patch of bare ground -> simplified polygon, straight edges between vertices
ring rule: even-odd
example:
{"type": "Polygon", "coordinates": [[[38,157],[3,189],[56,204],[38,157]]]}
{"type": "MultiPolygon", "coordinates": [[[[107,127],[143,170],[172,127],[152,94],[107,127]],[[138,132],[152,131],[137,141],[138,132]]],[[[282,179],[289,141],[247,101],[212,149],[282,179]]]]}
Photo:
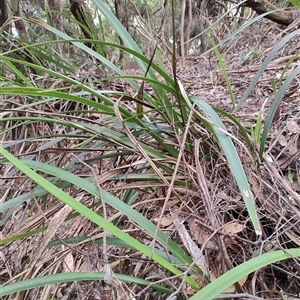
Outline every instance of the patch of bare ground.
{"type": "MultiPolygon", "coordinates": [[[[21,158],[33,155],[40,161],[50,163],[54,160],[60,166],[72,166],[72,172],[83,177],[90,177],[103,189],[122,199],[130,189],[138,191],[139,197],[132,207],[159,226],[169,236],[193,256],[197,251],[188,247],[189,237],[203,251],[205,259],[202,266],[211,280],[218,277],[233,267],[261,254],[279,249],[300,247],[300,203],[299,138],[300,126],[299,115],[298,82],[292,82],[289,94],[284,96],[281,107],[281,117],[274,123],[268,139],[266,153],[272,160],[266,160],[258,167],[255,149],[248,149],[239,131],[228,119],[222,118],[228,132],[236,138],[235,143],[252,189],[263,230],[262,238],[258,239],[249,220],[249,216],[237,186],[229,171],[226,160],[211,136],[198,124],[192,124],[197,129],[189,136],[193,152],[186,151],[181,158],[182,169],[176,173],[176,181],[165,207],[164,202],[168,193],[169,184],[139,180],[130,174],[137,174],[145,162],[145,157],[138,150],[132,152],[117,145],[113,147],[97,146],[96,142],[86,142],[82,147],[73,147],[91,136],[81,135],[57,124],[41,127],[37,124],[30,124],[23,128],[17,128],[6,137],[5,144],[24,138],[29,130],[36,136],[43,136],[56,132],[69,135],[68,139],[51,141],[33,140],[13,147],[14,154],[21,158]],[[122,156],[112,159],[107,155],[113,150],[123,152],[122,156]],[[78,154],[88,150],[83,162],[78,154]],[[159,218],[164,207],[163,219],[159,218]]],[[[171,287],[175,290],[179,285],[182,299],[188,299],[194,292],[181,283],[180,279],[171,275],[135,251],[117,244],[111,236],[107,248],[103,249],[103,230],[70,211],[54,198],[32,197],[33,184],[20,173],[14,171],[7,165],[3,164],[0,195],[20,196],[19,208],[11,213],[7,210],[1,214],[1,237],[13,239],[1,248],[1,283],[38,276],[62,272],[92,271],[103,272],[107,262],[115,273],[133,276],[171,287]],[[13,238],[22,236],[22,240],[15,242],[13,238]],[[70,237],[76,238],[77,242],[71,244],[70,237]],[[37,229],[34,235],[29,233],[37,229]]],[[[259,27],[249,28],[229,45],[229,50],[223,49],[223,55],[236,101],[240,99],[266,56],[284,32],[276,27],[270,28],[263,24],[259,27]]],[[[246,277],[220,297],[235,299],[299,299],[300,289],[300,261],[296,258],[267,266],[246,277]]],[[[136,299],[167,299],[152,288],[118,281],[112,276],[109,285],[103,281],[83,281],[42,288],[19,294],[17,299],[41,299],[46,295],[53,295],[53,299],[126,299],[124,295],[136,295],[136,299]]],[[[232,112],[232,105],[224,78],[214,55],[206,55],[187,59],[184,66],[178,65],[178,79],[183,83],[188,94],[198,95],[209,103],[227,111],[232,112]]],[[[276,79],[290,56],[296,54],[299,43],[297,35],[279,54],[266,70],[246,102],[235,115],[246,126],[256,121],[258,110],[264,106],[264,117],[274,97],[270,79],[276,79]]],[[[131,220],[108,205],[106,210],[108,220],[149,246],[153,246],[153,239],[131,220]]],[[[103,214],[102,202],[79,189],[62,185],[63,190],[98,213],[103,214]]],[[[41,106],[39,111],[25,112],[60,117],[60,112],[68,110],[80,110],[74,104],[57,101],[48,106],[41,106]]],[[[109,126],[111,118],[96,115],[92,110],[88,116],[77,113],[67,114],[70,121],[84,120],[93,125],[109,126]]],[[[4,108],[10,109],[26,104],[27,99],[10,99],[4,108]]],[[[154,142],[141,132],[139,140],[153,146],[154,142]]],[[[180,146],[178,140],[168,135],[168,142],[180,146]]],[[[175,158],[165,164],[175,170],[175,158]]],[[[202,287],[206,284],[200,276],[194,277],[202,287]]],[[[54,81],[52,88],[61,87],[62,83],[54,81]]],[[[124,91],[128,88],[124,83],[117,86],[124,91]]],[[[127,70],[129,75],[137,70],[127,70]]],[[[169,183],[172,178],[165,174],[169,183]]],[[[14,299],[8,296],[2,299],[14,299]]],[[[118,131],[123,132],[121,125],[118,131]]]]}

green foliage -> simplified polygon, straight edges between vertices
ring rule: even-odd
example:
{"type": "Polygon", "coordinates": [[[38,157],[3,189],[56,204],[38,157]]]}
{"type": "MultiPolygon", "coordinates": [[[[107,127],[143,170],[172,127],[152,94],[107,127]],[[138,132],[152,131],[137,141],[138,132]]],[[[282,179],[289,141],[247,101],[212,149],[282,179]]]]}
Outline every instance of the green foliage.
{"type": "Polygon", "coordinates": [[[206,103],[198,98],[192,96],[191,98],[195,104],[199,106],[205,113],[210,123],[204,122],[205,126],[214,134],[221,147],[226,157],[232,173],[236,180],[249,214],[254,227],[255,231],[257,235],[261,235],[262,233],[260,224],[255,207],[254,200],[247,178],[240,160],[235,147],[221,120],[211,107],[206,103]]]}
{"type": "Polygon", "coordinates": [[[298,8],[300,8],[300,1],[298,0],[288,0],[288,2],[290,2],[292,4],[294,4],[292,5],[298,8]]]}
{"type": "Polygon", "coordinates": [[[260,144],[261,140],[262,126],[262,119],[263,114],[261,110],[258,112],[258,116],[256,122],[256,123],[253,127],[252,123],[250,128],[251,136],[256,143],[260,144]]]}
{"type": "MultiPolygon", "coordinates": [[[[181,274],[181,271],[176,268],[166,260],[151,250],[151,248],[147,247],[119,229],[109,222],[79,202],[39,175],[38,175],[36,171],[32,171],[26,164],[30,164],[33,169],[39,169],[44,172],[49,173],[57,178],[62,177],[66,180],[71,181],[75,186],[87,189],[88,182],[84,182],[81,178],[60,169],[57,169],[49,165],[42,165],[41,163],[33,162],[26,160],[24,164],[6,151],[3,147],[0,147],[0,152],[5,158],[46,191],[50,193],[54,196],[79,213],[102,228],[113,234],[114,236],[127,243],[137,250],[141,251],[144,254],[156,261],[174,274],[181,274]]],[[[114,206],[119,210],[121,205],[119,201],[111,195],[101,190],[97,190],[97,187],[93,185],[89,185],[89,189],[91,193],[95,193],[103,201],[109,203],[114,206]]],[[[129,212],[130,208],[126,207],[124,212],[128,216],[132,215],[132,220],[143,226],[146,231],[151,231],[154,235],[156,227],[149,222],[139,214],[134,216],[135,211],[132,209],[132,214],[129,212]],[[149,229],[144,225],[149,224],[149,229]]],[[[184,278],[189,284],[195,288],[197,288],[197,283],[188,277],[184,278]]],[[[181,254],[185,260],[185,255],[177,246],[174,242],[173,244],[181,254]]],[[[164,245],[168,244],[166,236],[162,235],[164,240],[164,245]]]]}
{"type": "MultiPolygon", "coordinates": [[[[10,76],[0,76],[2,97],[16,97],[27,100],[15,109],[0,111],[1,139],[6,142],[0,146],[0,166],[9,170],[7,177],[21,177],[25,179],[19,184],[20,194],[12,190],[6,193],[0,211],[5,215],[0,224],[2,227],[26,203],[28,207],[26,218],[39,206],[40,210],[47,209],[53,199],[58,200],[61,207],[69,207],[73,209],[63,221],[75,220],[79,215],[93,223],[101,234],[101,238],[85,235],[68,237],[63,240],[46,241],[45,249],[55,249],[65,244],[72,245],[84,244],[92,239],[99,245],[119,247],[138,257],[146,257],[159,271],[179,281],[156,284],[133,275],[115,274],[117,280],[142,286],[148,286],[164,295],[178,295],[182,282],[196,293],[189,299],[213,299],[232,285],[251,273],[269,264],[294,257],[300,257],[300,249],[289,249],[265,253],[235,267],[212,282],[208,282],[204,272],[190,252],[185,249],[180,242],[165,232],[138,209],[142,202],[153,201],[152,195],[164,196],[159,199],[162,212],[169,203],[171,195],[185,206],[184,193],[195,195],[195,202],[199,200],[199,191],[193,181],[187,180],[187,175],[190,171],[196,177],[201,175],[189,163],[195,159],[195,140],[205,141],[201,160],[206,161],[205,151],[210,152],[212,167],[216,165],[220,157],[235,179],[250,220],[257,236],[263,233],[249,182],[237,146],[252,150],[251,142],[242,122],[236,117],[216,107],[211,106],[199,97],[187,95],[181,83],[176,80],[175,54],[173,53],[173,78],[162,64],[156,64],[156,50],[150,59],[146,57],[137,43],[111,11],[101,1],[93,0],[94,5],[100,13],[99,26],[103,35],[107,23],[123,41],[124,45],[98,40],[97,29],[91,32],[93,40],[75,39],[46,24],[39,24],[46,30],[60,37],[65,45],[70,45],[103,67],[103,73],[114,74],[95,80],[78,81],[74,75],[78,70],[77,62],[69,61],[54,51],[48,44],[54,45],[54,41],[22,45],[21,49],[28,51],[35,58],[32,62],[10,56],[15,50],[0,53],[0,59],[10,72],[10,76]],[[131,75],[109,60],[109,50],[123,53],[133,58],[143,75],[131,75]],[[107,164],[109,171],[104,174],[83,175],[77,170],[83,166],[89,166],[93,163],[107,164]],[[64,160],[60,153],[54,153],[43,162],[40,158],[44,151],[65,143],[66,147],[59,148],[75,153],[64,160]],[[117,91],[104,83],[119,80],[124,81],[133,92],[117,91]],[[230,134],[222,118],[230,121],[240,132],[245,144],[230,134]],[[37,76],[34,81],[19,69],[19,65],[36,70],[37,76]],[[142,236],[123,229],[122,220],[129,221],[133,228],[141,230],[142,236]],[[45,73],[51,80],[63,82],[61,86],[43,86],[45,73]],[[106,206],[117,215],[111,220],[105,215],[106,206]],[[6,137],[24,131],[24,135],[20,137],[16,134],[13,142],[6,141],[6,137]],[[66,109],[54,110],[56,104],[72,104],[66,109]],[[199,277],[208,285],[201,289],[197,281],[199,277]],[[51,130],[60,125],[64,130],[58,133],[51,130]],[[79,191],[83,198],[71,194],[72,190],[79,191]],[[35,142],[37,147],[29,152],[28,147],[35,142]],[[28,130],[35,124],[41,131],[28,130]],[[29,192],[21,188],[30,182],[29,192]],[[94,49],[87,47],[85,41],[95,45],[94,49]],[[24,152],[13,152],[21,146],[24,152]],[[95,199],[83,203],[82,198],[95,199]],[[91,115],[96,116],[96,120],[87,118],[91,115]]],[[[105,279],[105,272],[71,272],[64,274],[59,273],[26,279],[20,273],[18,281],[3,286],[0,290],[1,297],[22,291],[48,285],[77,281],[105,279]]],[[[255,128],[251,127],[251,137],[259,144],[261,158],[275,112],[288,86],[300,71],[298,66],[283,80],[292,59],[283,71],[277,88],[274,83],[275,98],[264,125],[261,110],[256,121],[255,128]]],[[[233,110],[237,110],[248,97],[267,65],[277,52],[294,34],[290,34],[288,38],[284,38],[270,53],[242,98],[237,105],[223,58],[213,40],[210,52],[214,50],[225,79],[233,110]]],[[[24,232],[17,232],[3,238],[0,245],[7,245],[26,238],[33,238],[40,233],[47,235],[52,228],[47,224],[39,223],[24,232]]],[[[147,10],[156,9],[157,1],[141,2],[138,6],[147,10]]],[[[27,259],[20,268],[25,272],[27,267],[27,259]]],[[[231,38],[245,27],[240,29],[225,39],[231,38]]],[[[253,24],[253,19],[244,26],[253,24]]]]}
{"type": "Polygon", "coordinates": [[[259,57],[258,52],[257,50],[252,48],[253,49],[250,49],[246,52],[248,53],[245,53],[242,59],[243,59],[243,64],[247,63],[248,62],[252,59],[257,59],[259,57]]]}
{"type": "Polygon", "coordinates": [[[274,101],[273,101],[268,115],[266,119],[261,139],[260,149],[259,154],[260,158],[262,158],[264,151],[268,134],[276,112],[282,99],[284,94],[288,88],[290,84],[296,77],[300,72],[300,66],[297,66],[289,75],[284,82],[277,93],[276,94],[274,101]]]}
{"type": "MultiPolygon", "coordinates": [[[[294,80],[300,71],[299,66],[296,67],[286,79],[282,84],[281,83],[288,67],[295,58],[296,57],[292,57],[288,62],[284,69],[279,81],[281,85],[278,91],[273,82],[273,87],[275,98],[272,104],[268,115],[265,122],[262,134],[260,141],[260,146],[259,155],[260,159],[262,158],[264,151],[268,134],[276,112],[279,106],[283,96],[292,80],[294,80]]],[[[285,36],[281,41],[279,41],[276,45],[271,51],[266,58],[249,86],[242,97],[235,109],[236,112],[243,103],[244,103],[251,92],[253,90],[259,79],[270,62],[275,56],[278,51],[288,42],[295,36],[299,34],[297,30],[285,36]]]]}
{"type": "Polygon", "coordinates": [[[192,300],[200,300],[205,299],[209,300],[213,299],[232,285],[251,273],[269,264],[273,263],[293,257],[300,257],[300,248],[295,248],[297,249],[280,250],[264,254],[254,258],[232,269],[221,276],[190,298],[192,300]]]}
{"type": "Polygon", "coordinates": [[[227,73],[225,65],[221,55],[218,49],[218,48],[215,47],[215,42],[211,38],[210,41],[213,47],[217,57],[225,79],[227,87],[231,100],[233,108],[234,109],[236,105],[234,96],[232,88],[229,77],[228,78],[228,73],[227,73]]]}
{"type": "Polygon", "coordinates": [[[289,41],[295,36],[299,34],[299,32],[297,31],[293,31],[276,44],[277,45],[273,48],[264,61],[258,71],[251,83],[247,89],[244,93],[242,97],[234,111],[237,111],[246,100],[249,95],[257,83],[259,79],[267,67],[268,65],[275,56],[278,51],[289,41]]]}
{"type": "MultiPolygon", "coordinates": [[[[22,291],[53,284],[64,283],[69,283],[79,281],[95,281],[104,280],[106,274],[98,272],[77,272],[73,273],[67,273],[48,275],[26,280],[21,281],[13,284],[2,287],[0,291],[0,295],[3,296],[8,295],[22,291]]],[[[116,278],[121,281],[134,283],[143,286],[147,287],[151,282],[134,277],[121,274],[115,274],[116,278]]],[[[159,291],[167,295],[172,293],[172,291],[160,285],[155,285],[150,286],[155,290],[159,291]]]]}

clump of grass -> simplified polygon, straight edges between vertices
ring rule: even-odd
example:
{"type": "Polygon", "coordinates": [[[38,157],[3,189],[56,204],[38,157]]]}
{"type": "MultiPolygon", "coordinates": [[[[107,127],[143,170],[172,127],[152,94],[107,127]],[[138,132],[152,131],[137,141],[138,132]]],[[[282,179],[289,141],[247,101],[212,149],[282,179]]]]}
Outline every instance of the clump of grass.
{"type": "MultiPolygon", "coordinates": [[[[265,218],[255,204],[255,197],[266,207],[258,192],[252,196],[257,174],[255,160],[252,155],[251,141],[242,123],[234,115],[211,106],[199,97],[188,95],[177,77],[175,68],[173,78],[163,66],[155,64],[154,55],[150,60],[142,54],[138,46],[111,12],[102,4],[95,1],[96,6],[123,40],[125,46],[99,41],[89,41],[105,47],[105,53],[100,54],[46,24],[43,26],[84,52],[109,70],[110,75],[101,79],[82,82],[76,78],[77,66],[57,56],[42,51],[43,44],[25,46],[45,58],[49,64],[47,68],[39,64],[30,63],[1,53],[1,59],[17,78],[1,77],[1,94],[8,99],[14,97],[19,101],[6,100],[1,111],[1,170],[5,177],[3,184],[3,202],[0,209],[4,216],[0,223],[3,228],[2,248],[4,253],[14,259],[19,258],[15,249],[25,241],[31,242],[30,250],[25,247],[19,254],[22,259],[19,267],[14,267],[11,278],[0,290],[1,297],[18,293],[34,295],[36,288],[40,288],[36,294],[54,298],[56,293],[69,293],[77,288],[75,282],[102,280],[123,299],[139,298],[150,290],[157,297],[176,296],[180,299],[212,299],[233,285],[242,291],[241,279],[269,264],[300,255],[299,247],[269,252],[265,246],[251,261],[248,255],[239,257],[232,265],[228,264],[230,251],[225,246],[223,237],[236,237],[249,242],[249,250],[261,237],[265,218]],[[121,50],[133,56],[143,76],[128,74],[109,61],[105,54],[111,48],[121,50]],[[15,63],[36,69],[38,74],[46,74],[52,83],[45,89],[42,77],[35,80],[28,79],[15,67],[15,63]],[[228,272],[224,274],[210,262],[219,253],[226,259],[228,272]],[[196,228],[207,237],[199,241],[200,247],[193,243],[193,220],[199,222],[196,228]],[[105,83],[118,81],[129,86],[132,92],[116,91],[105,83]],[[226,125],[228,119],[241,134],[235,137],[226,125]],[[49,68],[56,59],[60,62],[60,70],[49,68]],[[17,215],[20,226],[12,224],[17,215]],[[56,286],[54,293],[46,285],[56,286]],[[227,224],[235,226],[228,230],[227,224]],[[191,231],[184,230],[186,225],[191,231]],[[68,283],[66,289],[62,283],[68,283]]],[[[257,120],[257,129],[251,133],[260,145],[260,155],[263,151],[272,115],[272,107],[260,138],[261,119],[257,120]]],[[[236,105],[232,87],[221,54],[215,50],[223,70],[233,109],[239,109],[246,96],[236,105]]],[[[274,102],[278,102],[288,84],[298,71],[294,71],[278,91],[274,102]]],[[[104,286],[89,287],[90,292],[100,291],[104,286]]],[[[238,247],[231,239],[232,248],[238,247]]],[[[258,75],[250,86],[253,87],[258,75]]],[[[250,87],[244,95],[252,91],[250,87]]]]}

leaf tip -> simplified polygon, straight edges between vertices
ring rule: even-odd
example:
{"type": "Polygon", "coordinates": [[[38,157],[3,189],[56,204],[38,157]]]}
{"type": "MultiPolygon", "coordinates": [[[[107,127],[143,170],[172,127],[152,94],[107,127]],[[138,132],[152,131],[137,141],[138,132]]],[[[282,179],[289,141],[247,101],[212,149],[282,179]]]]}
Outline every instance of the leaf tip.
{"type": "Polygon", "coordinates": [[[260,229],[256,229],[255,232],[257,236],[261,236],[262,234],[262,230],[260,229]]]}

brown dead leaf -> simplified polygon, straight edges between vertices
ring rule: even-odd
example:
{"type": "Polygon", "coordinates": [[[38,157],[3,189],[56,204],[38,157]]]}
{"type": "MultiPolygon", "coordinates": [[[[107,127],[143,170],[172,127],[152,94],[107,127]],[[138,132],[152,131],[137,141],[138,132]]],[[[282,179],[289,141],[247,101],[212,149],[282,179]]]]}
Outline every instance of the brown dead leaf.
{"type": "Polygon", "coordinates": [[[222,200],[237,202],[242,198],[238,195],[234,198],[233,197],[226,194],[225,193],[223,190],[222,192],[218,193],[218,202],[220,202],[222,200]]]}
{"type": "Polygon", "coordinates": [[[63,269],[65,273],[72,272],[74,272],[74,258],[71,252],[70,252],[64,257],[63,262],[63,269]]]}
{"type": "MultiPolygon", "coordinates": [[[[167,227],[171,225],[178,216],[178,214],[174,214],[174,215],[167,217],[163,217],[160,223],[160,226],[164,228],[165,227],[167,227]]],[[[154,218],[153,221],[157,224],[159,222],[160,218],[158,217],[156,218],[154,218]]]]}
{"type": "Polygon", "coordinates": [[[300,239],[287,231],[287,232],[284,233],[293,241],[293,242],[299,246],[300,246],[300,239]]]}
{"type": "MultiPolygon", "coordinates": [[[[205,287],[207,283],[205,281],[203,277],[204,276],[193,274],[189,277],[195,280],[198,284],[200,289],[205,287]]],[[[191,295],[195,294],[195,290],[189,285],[185,283],[184,284],[184,288],[186,292],[189,295],[191,295]]]]}
{"type": "Polygon", "coordinates": [[[289,132],[294,134],[299,132],[300,131],[299,124],[298,126],[297,122],[294,121],[290,121],[289,123],[288,121],[287,128],[289,131],[289,132]]]}
{"type": "Polygon", "coordinates": [[[285,137],[282,135],[281,134],[278,138],[278,141],[281,146],[285,147],[287,145],[287,141],[285,137]]]}
{"type": "Polygon", "coordinates": [[[195,263],[202,271],[204,276],[208,277],[209,279],[209,267],[206,256],[203,253],[199,248],[193,241],[189,233],[179,219],[174,219],[174,224],[176,228],[181,240],[193,259],[195,263]]]}
{"type": "Polygon", "coordinates": [[[289,161],[290,157],[288,156],[284,156],[276,160],[276,164],[280,167],[282,167],[289,161]]]}
{"type": "Polygon", "coordinates": [[[288,150],[289,150],[289,154],[292,154],[290,155],[295,154],[298,152],[298,147],[292,144],[293,145],[289,145],[288,150]]]}
{"type": "Polygon", "coordinates": [[[117,292],[117,299],[132,299],[134,298],[134,294],[125,283],[121,282],[115,275],[115,274],[109,264],[105,264],[104,267],[104,271],[105,275],[104,278],[104,282],[117,292]]]}
{"type": "Polygon", "coordinates": [[[236,234],[242,231],[245,227],[245,226],[236,222],[232,222],[227,224],[224,226],[224,231],[228,234],[236,234]]]}
{"type": "Polygon", "coordinates": [[[253,176],[249,176],[249,182],[251,185],[253,193],[256,195],[258,194],[260,189],[258,183],[258,182],[253,176]]]}
{"type": "Polygon", "coordinates": [[[192,218],[194,219],[189,219],[187,220],[189,228],[190,233],[192,237],[198,244],[202,245],[206,242],[205,249],[209,249],[216,250],[218,249],[218,247],[215,242],[211,239],[210,238],[210,234],[204,230],[197,220],[198,219],[192,218]]]}
{"type": "Polygon", "coordinates": [[[51,240],[58,230],[62,225],[65,221],[65,218],[71,213],[72,209],[72,208],[66,205],[58,211],[52,218],[49,223],[47,230],[44,233],[43,238],[35,254],[34,258],[31,262],[31,265],[35,265],[40,259],[44,254],[44,252],[47,248],[47,245],[51,240]]]}

